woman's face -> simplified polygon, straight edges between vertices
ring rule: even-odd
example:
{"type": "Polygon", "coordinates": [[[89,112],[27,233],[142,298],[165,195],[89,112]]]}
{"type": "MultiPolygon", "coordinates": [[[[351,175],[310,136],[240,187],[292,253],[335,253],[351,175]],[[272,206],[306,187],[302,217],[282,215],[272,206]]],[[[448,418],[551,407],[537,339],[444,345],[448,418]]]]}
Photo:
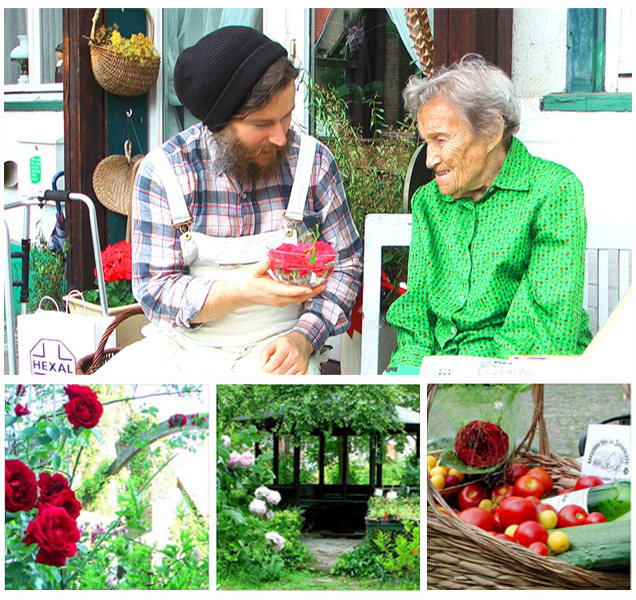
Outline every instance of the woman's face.
{"type": "Polygon", "coordinates": [[[444,98],[440,97],[420,107],[418,114],[418,126],[420,134],[427,145],[427,167],[433,170],[441,193],[456,198],[472,197],[475,201],[482,196],[491,184],[503,163],[499,152],[503,129],[503,118],[500,133],[492,137],[478,137],[473,134],[467,124],[444,98]]]}

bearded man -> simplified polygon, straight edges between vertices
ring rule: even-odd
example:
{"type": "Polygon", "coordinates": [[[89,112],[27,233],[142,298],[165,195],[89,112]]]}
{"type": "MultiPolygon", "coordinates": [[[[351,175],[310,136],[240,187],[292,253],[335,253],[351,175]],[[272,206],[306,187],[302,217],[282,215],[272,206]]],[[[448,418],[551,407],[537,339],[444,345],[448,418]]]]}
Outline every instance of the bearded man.
{"type": "Polygon", "coordinates": [[[298,73],[283,47],[252,28],[235,26],[218,29],[181,53],[174,68],[174,86],[179,100],[200,122],[178,134],[145,157],[135,178],[132,218],[133,292],[152,325],[144,328],[145,339],[122,350],[96,373],[121,373],[123,369],[160,374],[212,375],[235,374],[318,374],[328,337],[346,331],[361,282],[361,243],[349,212],[337,165],[327,146],[290,128],[298,73]],[[267,249],[314,231],[337,251],[337,267],[326,283],[316,287],[283,284],[270,278],[267,249]]]}

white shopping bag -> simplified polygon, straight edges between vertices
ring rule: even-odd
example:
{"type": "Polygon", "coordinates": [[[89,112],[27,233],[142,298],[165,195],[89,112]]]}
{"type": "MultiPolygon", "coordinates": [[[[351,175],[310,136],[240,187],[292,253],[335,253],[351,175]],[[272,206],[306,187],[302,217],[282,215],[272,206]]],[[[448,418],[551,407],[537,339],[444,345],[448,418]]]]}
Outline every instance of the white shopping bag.
{"type": "MultiPolygon", "coordinates": [[[[114,316],[90,316],[59,311],[56,303],[51,299],[57,310],[42,310],[42,300],[35,313],[17,316],[18,360],[18,372],[22,375],[36,375],[75,374],[77,362],[94,352],[105,330],[114,320],[114,316]]],[[[106,348],[116,347],[115,331],[106,343],[106,348]]]]}

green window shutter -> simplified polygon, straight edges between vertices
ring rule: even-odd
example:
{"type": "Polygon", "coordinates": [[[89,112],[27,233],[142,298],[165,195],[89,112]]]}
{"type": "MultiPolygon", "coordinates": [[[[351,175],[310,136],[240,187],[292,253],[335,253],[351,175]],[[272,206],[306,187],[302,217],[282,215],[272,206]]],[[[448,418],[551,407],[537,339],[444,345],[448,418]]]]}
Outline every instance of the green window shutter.
{"type": "Polygon", "coordinates": [[[567,87],[567,92],[604,92],[605,54],[605,8],[584,9],[576,8],[570,8],[568,15],[567,87]]]}

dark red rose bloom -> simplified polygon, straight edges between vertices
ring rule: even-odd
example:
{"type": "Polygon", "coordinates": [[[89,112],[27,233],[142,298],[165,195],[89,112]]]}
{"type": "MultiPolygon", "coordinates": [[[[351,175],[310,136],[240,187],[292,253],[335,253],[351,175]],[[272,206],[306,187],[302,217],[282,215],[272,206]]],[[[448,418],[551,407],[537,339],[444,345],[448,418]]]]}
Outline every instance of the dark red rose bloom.
{"type": "Polygon", "coordinates": [[[174,414],[168,419],[169,428],[174,428],[187,425],[187,417],[182,414],[174,414]]]}
{"type": "Polygon", "coordinates": [[[80,537],[80,532],[75,521],[65,509],[57,506],[45,505],[38,513],[35,519],[28,524],[25,537],[23,541],[25,545],[36,543],[40,549],[35,559],[37,563],[60,567],[65,565],[67,559],[73,557],[77,551],[77,542],[80,537]]]}
{"type": "Polygon", "coordinates": [[[506,459],[509,446],[508,435],[496,424],[476,420],[469,423],[457,433],[454,445],[457,456],[468,465],[478,468],[489,468],[501,463],[506,459]]]}
{"type": "Polygon", "coordinates": [[[40,501],[39,506],[43,509],[45,505],[52,506],[56,506],[65,509],[68,514],[74,519],[78,519],[82,507],[81,503],[77,499],[74,491],[68,488],[67,488],[49,498],[46,503],[40,501]]]}
{"type": "Polygon", "coordinates": [[[69,385],[63,388],[70,401],[63,405],[70,423],[77,429],[81,427],[88,429],[94,428],[99,422],[103,413],[103,407],[96,394],[90,387],[82,385],[69,385]]]}
{"type": "Polygon", "coordinates": [[[30,412],[26,403],[23,407],[19,402],[15,407],[14,411],[16,416],[20,417],[23,416],[30,414],[30,412]]]}
{"type": "Polygon", "coordinates": [[[47,473],[41,473],[38,480],[38,486],[40,489],[40,504],[47,504],[52,497],[69,488],[69,484],[65,476],[59,473],[56,473],[52,476],[47,473]]]}
{"type": "Polygon", "coordinates": [[[28,511],[32,509],[36,502],[38,489],[35,474],[28,466],[18,459],[5,460],[5,510],[14,513],[20,511],[28,511]]]}

